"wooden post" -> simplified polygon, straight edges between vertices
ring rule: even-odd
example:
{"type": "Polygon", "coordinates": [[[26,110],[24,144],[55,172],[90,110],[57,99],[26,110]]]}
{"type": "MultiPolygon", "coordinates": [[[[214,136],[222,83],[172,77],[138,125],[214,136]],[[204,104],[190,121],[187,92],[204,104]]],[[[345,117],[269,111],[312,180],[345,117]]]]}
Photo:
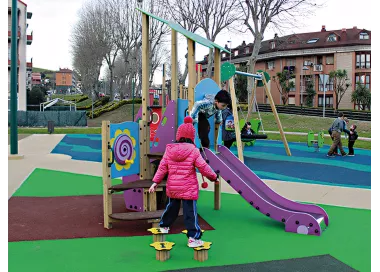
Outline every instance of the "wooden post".
{"type": "Polygon", "coordinates": [[[289,148],[287,140],[282,127],[281,122],[276,109],[270,90],[270,86],[267,82],[263,73],[261,73],[262,77],[262,82],[263,80],[265,90],[271,106],[272,111],[275,117],[282,139],[286,152],[288,156],[291,156],[291,152],[289,148]]]}
{"type": "Polygon", "coordinates": [[[110,151],[108,147],[110,143],[110,121],[102,121],[102,163],[103,185],[103,201],[104,223],[104,228],[108,229],[112,228],[111,221],[109,215],[112,214],[112,194],[110,194],[108,189],[112,186],[111,181],[111,170],[109,166],[108,168],[108,163],[111,162],[112,158],[110,158],[110,151]]]}
{"type": "Polygon", "coordinates": [[[166,105],[166,73],[165,75],[166,68],[166,64],[163,64],[163,70],[162,87],[162,94],[161,94],[163,99],[162,102],[162,106],[165,107],[166,105]]]}
{"type": "Polygon", "coordinates": [[[189,100],[188,105],[189,113],[192,109],[194,104],[194,91],[196,84],[195,54],[195,42],[187,37],[188,51],[188,73],[189,77],[188,86],[188,97],[187,99],[189,100]]]}
{"type": "Polygon", "coordinates": [[[139,123],[140,139],[140,179],[147,179],[151,178],[149,168],[150,162],[147,154],[149,151],[150,147],[149,145],[150,133],[148,124],[150,120],[150,113],[148,109],[149,105],[149,54],[149,18],[146,14],[142,13],[142,119],[139,123]]]}
{"type": "Polygon", "coordinates": [[[183,86],[184,85],[180,84],[180,98],[183,99],[184,98],[183,91],[183,86]]]}
{"type": "MultiPolygon", "coordinates": [[[[216,48],[214,50],[214,80],[219,87],[220,89],[221,87],[221,58],[220,49],[216,48]]],[[[214,209],[216,210],[220,210],[221,206],[221,181],[217,184],[214,183],[214,209]]],[[[219,131],[219,125],[215,125],[214,138],[214,144],[215,150],[217,153],[218,147],[217,142],[219,131]]]]}
{"type": "MultiPolygon", "coordinates": [[[[238,156],[240,160],[244,163],[244,159],[243,155],[242,146],[241,135],[239,123],[238,111],[236,106],[234,106],[233,109],[234,124],[235,128],[236,139],[236,143],[238,151],[238,156]]],[[[231,96],[232,105],[237,105],[236,92],[235,94],[234,82],[233,77],[229,79],[229,83],[231,96]]]]}
{"type": "Polygon", "coordinates": [[[171,32],[171,100],[177,101],[178,97],[178,70],[177,72],[178,64],[178,58],[177,37],[177,33],[176,31],[172,29],[171,32]]]}

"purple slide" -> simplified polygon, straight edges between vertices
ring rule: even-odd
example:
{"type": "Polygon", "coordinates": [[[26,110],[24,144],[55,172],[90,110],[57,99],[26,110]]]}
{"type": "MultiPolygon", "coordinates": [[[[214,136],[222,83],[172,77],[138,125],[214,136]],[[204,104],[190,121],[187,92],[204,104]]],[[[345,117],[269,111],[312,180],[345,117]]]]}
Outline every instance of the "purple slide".
{"type": "Polygon", "coordinates": [[[285,231],[290,232],[320,236],[322,231],[321,226],[323,220],[327,228],[329,222],[328,215],[324,209],[316,205],[298,203],[285,198],[281,196],[274,191],[267,185],[243,163],[226,147],[219,145],[218,148],[219,153],[215,154],[210,150],[205,148],[205,153],[210,166],[237,192],[249,203],[257,210],[269,217],[277,221],[285,223],[285,231]]]}

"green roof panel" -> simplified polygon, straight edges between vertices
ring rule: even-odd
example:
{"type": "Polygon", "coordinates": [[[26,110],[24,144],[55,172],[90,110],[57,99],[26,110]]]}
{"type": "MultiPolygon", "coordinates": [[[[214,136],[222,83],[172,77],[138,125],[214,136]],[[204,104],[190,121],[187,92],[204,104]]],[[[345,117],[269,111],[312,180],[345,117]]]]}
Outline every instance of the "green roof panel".
{"type": "Polygon", "coordinates": [[[203,37],[197,34],[191,32],[185,29],[177,23],[176,22],[168,21],[150,13],[139,8],[135,8],[145,14],[161,22],[166,24],[172,29],[180,33],[186,37],[200,44],[209,48],[217,48],[225,52],[230,53],[229,51],[215,43],[210,41],[203,37]]]}

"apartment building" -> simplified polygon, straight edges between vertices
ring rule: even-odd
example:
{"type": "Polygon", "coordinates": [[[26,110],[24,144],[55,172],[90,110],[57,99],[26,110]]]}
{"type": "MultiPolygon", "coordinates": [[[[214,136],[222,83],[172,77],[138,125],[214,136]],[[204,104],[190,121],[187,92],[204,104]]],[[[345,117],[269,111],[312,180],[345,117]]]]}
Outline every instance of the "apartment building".
{"type": "Polygon", "coordinates": [[[56,93],[64,93],[72,91],[76,88],[76,78],[75,74],[72,70],[65,68],[61,68],[55,74],[56,93]]]}
{"type": "MultiPolygon", "coordinates": [[[[306,86],[308,81],[313,83],[316,94],[313,101],[313,106],[322,108],[325,90],[325,105],[332,108],[336,106],[334,88],[332,80],[329,76],[330,71],[339,69],[347,71],[350,85],[340,103],[338,108],[353,109],[359,109],[358,105],[351,102],[351,95],[359,81],[371,90],[371,31],[355,27],[347,29],[333,30],[328,30],[322,25],[321,31],[315,32],[294,34],[281,37],[275,35],[273,39],[267,40],[262,42],[255,70],[262,70],[268,72],[272,79],[279,72],[287,70],[294,75],[295,88],[290,91],[287,104],[297,105],[306,104],[306,86]]],[[[246,64],[252,52],[253,44],[247,44],[243,43],[237,47],[231,49],[231,62],[237,66],[246,64]]],[[[283,104],[277,84],[271,79],[271,93],[276,104],[283,104]]],[[[257,103],[268,103],[263,87],[257,89],[257,103]]],[[[230,61],[230,55],[222,52],[222,62],[230,61]]],[[[207,54],[204,59],[200,64],[207,64],[207,54]]]]}
{"type": "MultiPolygon", "coordinates": [[[[17,66],[18,78],[18,85],[17,89],[18,95],[18,110],[22,111],[26,111],[27,101],[27,86],[30,86],[31,80],[32,61],[31,59],[29,63],[26,59],[26,55],[27,45],[32,44],[33,38],[33,32],[28,32],[28,25],[27,20],[32,18],[32,13],[27,11],[27,4],[19,0],[17,1],[18,33],[17,31],[18,56],[17,66]]],[[[10,82],[11,60],[11,31],[12,1],[8,0],[8,100],[10,97],[10,82]]]]}

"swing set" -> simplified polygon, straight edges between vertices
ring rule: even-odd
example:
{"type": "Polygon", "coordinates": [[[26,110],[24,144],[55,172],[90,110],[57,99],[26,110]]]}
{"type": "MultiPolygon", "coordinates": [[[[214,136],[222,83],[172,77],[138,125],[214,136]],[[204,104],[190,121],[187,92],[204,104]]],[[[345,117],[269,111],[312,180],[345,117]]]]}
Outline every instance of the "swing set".
{"type": "Polygon", "coordinates": [[[226,121],[231,123],[226,123],[226,130],[233,131],[234,129],[236,136],[236,144],[238,152],[238,156],[241,161],[243,161],[243,142],[254,144],[255,139],[265,139],[268,137],[265,133],[257,103],[254,93],[257,87],[264,87],[267,96],[279,130],[287,155],[292,156],[285,136],[270,90],[270,84],[267,84],[271,77],[265,72],[259,70],[257,74],[253,74],[239,71],[236,71],[236,68],[232,63],[226,62],[221,65],[221,81],[229,81],[229,85],[232,105],[236,105],[233,109],[232,118],[226,121]],[[253,94],[250,99],[248,109],[247,115],[245,116],[240,106],[236,95],[234,83],[234,77],[236,74],[254,78],[254,87],[253,94]],[[248,121],[252,124],[255,124],[256,129],[255,134],[249,135],[241,134],[241,130],[248,121]],[[250,120],[250,117],[254,103],[258,112],[260,120],[250,120]],[[245,118],[239,121],[237,106],[245,118]],[[261,125],[264,134],[259,134],[259,129],[261,125]]]}

